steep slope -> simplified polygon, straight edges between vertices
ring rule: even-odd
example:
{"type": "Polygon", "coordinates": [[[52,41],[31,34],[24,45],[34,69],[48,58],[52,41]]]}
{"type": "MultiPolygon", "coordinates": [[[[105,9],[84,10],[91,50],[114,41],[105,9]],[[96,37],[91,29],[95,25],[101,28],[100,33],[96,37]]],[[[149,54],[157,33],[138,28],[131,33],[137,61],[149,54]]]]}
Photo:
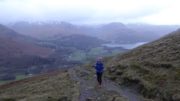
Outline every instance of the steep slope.
{"type": "Polygon", "coordinates": [[[0,25],[0,62],[0,71],[1,75],[0,76],[5,73],[11,72],[11,73],[19,70],[20,71],[24,71],[24,68],[28,68],[29,66],[41,64],[47,62],[46,57],[47,57],[53,52],[52,49],[41,47],[37,45],[35,39],[30,38],[22,35],[20,35],[14,31],[2,25],[0,25]]]}
{"type": "Polygon", "coordinates": [[[127,99],[127,96],[123,96],[125,95],[121,93],[120,87],[119,89],[115,84],[107,80],[104,83],[104,87],[102,88],[97,87],[96,81],[94,76],[94,73],[86,70],[86,69],[82,67],[78,67],[76,68],[72,68],[67,71],[66,70],[57,72],[53,72],[48,74],[44,74],[39,76],[29,78],[18,81],[12,82],[8,84],[0,86],[0,101],[22,101],[20,100],[27,101],[139,101],[141,100],[133,99],[127,99]]]}
{"type": "Polygon", "coordinates": [[[0,86],[0,101],[22,101],[20,100],[27,101],[78,101],[79,92],[79,88],[77,82],[71,80],[69,75],[66,71],[62,71],[60,72],[54,72],[49,74],[45,74],[35,77],[28,78],[20,81],[13,82],[3,86],[0,86]]]}
{"type": "Polygon", "coordinates": [[[142,46],[130,51],[125,54],[109,59],[105,60],[107,61],[108,69],[107,76],[116,82],[120,84],[125,84],[133,86],[137,85],[136,86],[140,93],[144,95],[145,97],[152,98],[158,101],[160,100],[167,101],[178,101],[180,98],[180,67],[180,30],[178,30],[158,40],[142,46]]]}
{"type": "Polygon", "coordinates": [[[2,25],[0,25],[0,42],[3,44],[0,44],[0,54],[1,58],[5,56],[5,57],[10,56],[12,56],[17,55],[21,53],[21,54],[30,55],[35,55],[44,57],[48,56],[51,52],[51,50],[50,49],[41,47],[30,41],[31,38],[29,38],[25,36],[20,35],[14,31],[2,25]]]}

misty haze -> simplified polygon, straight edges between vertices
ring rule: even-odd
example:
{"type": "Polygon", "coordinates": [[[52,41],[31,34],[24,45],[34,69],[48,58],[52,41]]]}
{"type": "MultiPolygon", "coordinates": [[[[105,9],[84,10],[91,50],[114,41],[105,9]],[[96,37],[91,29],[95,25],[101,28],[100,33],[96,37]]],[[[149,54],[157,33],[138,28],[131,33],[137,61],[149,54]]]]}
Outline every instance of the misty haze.
{"type": "Polygon", "coordinates": [[[0,0],[0,101],[180,101],[180,23],[179,0],[153,0],[149,1],[145,0],[0,0]]]}

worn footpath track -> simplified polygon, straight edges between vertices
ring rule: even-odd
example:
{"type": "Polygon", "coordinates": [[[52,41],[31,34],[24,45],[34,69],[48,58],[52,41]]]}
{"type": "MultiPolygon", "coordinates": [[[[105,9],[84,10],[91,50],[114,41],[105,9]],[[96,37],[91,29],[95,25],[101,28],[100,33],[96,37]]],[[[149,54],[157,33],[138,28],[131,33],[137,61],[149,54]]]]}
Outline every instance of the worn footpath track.
{"type": "Polygon", "coordinates": [[[96,74],[91,71],[89,71],[81,67],[76,67],[78,68],[72,68],[68,70],[68,72],[71,78],[72,79],[78,82],[80,86],[80,92],[79,101],[143,101],[139,96],[137,93],[132,90],[128,88],[122,87],[116,84],[110,80],[106,79],[108,78],[103,78],[103,85],[102,87],[98,87],[96,80],[96,74]]]}

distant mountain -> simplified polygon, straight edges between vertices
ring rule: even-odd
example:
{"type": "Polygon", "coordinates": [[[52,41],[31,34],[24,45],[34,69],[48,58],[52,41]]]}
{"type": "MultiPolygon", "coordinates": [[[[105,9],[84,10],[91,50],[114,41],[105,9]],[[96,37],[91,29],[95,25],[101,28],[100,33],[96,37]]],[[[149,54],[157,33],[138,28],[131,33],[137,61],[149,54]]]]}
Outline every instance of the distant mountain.
{"type": "Polygon", "coordinates": [[[170,26],[166,25],[158,25],[160,26],[154,25],[132,24],[125,24],[127,25],[120,23],[111,23],[103,25],[96,31],[98,32],[96,36],[105,40],[108,40],[117,43],[130,43],[145,42],[149,42],[157,39],[173,31],[177,30],[180,26],[175,26],[175,25],[170,26]]]}
{"type": "Polygon", "coordinates": [[[163,25],[155,26],[157,25],[129,24],[125,24],[127,25],[118,22],[108,23],[109,24],[93,25],[90,26],[86,25],[74,25],[70,23],[66,22],[46,22],[48,23],[40,22],[31,23],[25,22],[18,22],[11,25],[9,25],[9,27],[21,34],[26,35],[37,38],[42,39],[47,38],[45,39],[53,38],[57,36],[66,36],[78,34],[82,35],[86,35],[96,37],[101,39],[107,41],[118,43],[130,43],[143,42],[147,42],[152,41],[159,38],[164,35],[173,31],[177,29],[180,26],[167,26],[163,25]]]}
{"type": "MultiPolygon", "coordinates": [[[[2,25],[0,25],[0,39],[2,40],[0,40],[2,44],[0,44],[1,48],[0,47],[1,53],[0,51],[1,57],[4,55],[2,54],[12,56],[20,54],[20,53],[26,55],[35,55],[44,57],[48,56],[51,52],[51,50],[50,49],[41,47],[37,45],[32,41],[35,41],[35,39],[30,38],[26,36],[21,35],[14,31],[2,25]]],[[[4,56],[6,57],[8,56],[4,56]]]]}
{"type": "Polygon", "coordinates": [[[11,73],[14,72],[23,71],[29,67],[35,65],[43,64],[48,61],[45,59],[53,52],[52,49],[39,46],[38,44],[37,46],[36,40],[32,38],[30,38],[26,36],[21,35],[14,31],[2,25],[0,25],[0,62],[0,70],[1,74],[11,72],[11,73]]]}
{"type": "Polygon", "coordinates": [[[21,34],[26,35],[37,38],[41,39],[48,38],[48,39],[52,37],[57,35],[60,36],[65,36],[75,34],[80,34],[79,30],[78,30],[77,26],[71,24],[66,22],[58,22],[46,23],[40,22],[34,23],[22,22],[18,22],[16,23],[8,26],[11,26],[9,27],[21,34]]]}
{"type": "Polygon", "coordinates": [[[108,77],[120,84],[125,84],[129,86],[135,86],[139,92],[145,96],[146,97],[155,99],[155,101],[179,101],[180,99],[180,84],[180,78],[179,80],[180,74],[180,29],[160,39],[137,48],[130,51],[122,55],[117,56],[106,60],[108,67],[108,77]]]}
{"type": "Polygon", "coordinates": [[[141,39],[147,40],[151,40],[149,41],[157,39],[163,36],[168,34],[169,33],[174,31],[178,29],[180,26],[176,25],[156,25],[140,24],[127,24],[126,26],[131,29],[137,32],[141,37],[141,39]]]}
{"type": "Polygon", "coordinates": [[[111,24],[102,25],[99,29],[98,37],[103,39],[106,40],[111,41],[115,43],[131,43],[142,42],[142,40],[137,32],[131,29],[126,27],[127,26],[121,23],[109,23],[111,24]]]}

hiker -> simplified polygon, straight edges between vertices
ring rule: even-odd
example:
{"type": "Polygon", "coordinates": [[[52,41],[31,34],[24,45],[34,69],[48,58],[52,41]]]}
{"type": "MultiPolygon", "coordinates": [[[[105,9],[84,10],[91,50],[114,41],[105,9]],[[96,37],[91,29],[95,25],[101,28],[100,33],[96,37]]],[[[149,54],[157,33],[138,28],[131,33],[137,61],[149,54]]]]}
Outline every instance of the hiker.
{"type": "Polygon", "coordinates": [[[101,88],[102,82],[102,78],[104,67],[102,62],[102,58],[100,56],[97,60],[97,61],[94,67],[95,67],[96,71],[97,79],[99,85],[101,88]]]}

